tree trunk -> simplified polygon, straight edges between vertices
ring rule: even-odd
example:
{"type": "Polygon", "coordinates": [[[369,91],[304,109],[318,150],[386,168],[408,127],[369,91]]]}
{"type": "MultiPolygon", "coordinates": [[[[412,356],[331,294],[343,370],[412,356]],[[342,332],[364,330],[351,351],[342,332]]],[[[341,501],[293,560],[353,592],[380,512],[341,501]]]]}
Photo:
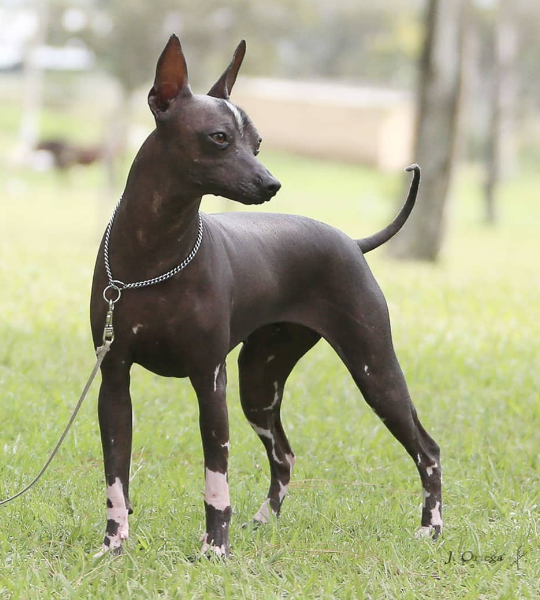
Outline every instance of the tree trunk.
{"type": "Polygon", "coordinates": [[[445,218],[447,201],[452,175],[458,134],[462,84],[465,29],[468,0],[430,0],[427,13],[425,42],[420,63],[420,80],[418,99],[415,150],[415,160],[421,167],[423,176],[417,204],[406,226],[390,247],[392,255],[399,258],[433,261],[437,259],[442,245],[445,229],[445,218]]]}
{"type": "Polygon", "coordinates": [[[498,222],[497,191],[501,178],[516,169],[516,155],[514,135],[514,109],[517,93],[517,81],[515,73],[515,63],[517,52],[517,45],[516,24],[511,5],[499,0],[498,12],[493,31],[491,96],[490,101],[490,126],[488,134],[486,176],[484,200],[484,222],[488,225],[494,225],[498,222]]]}

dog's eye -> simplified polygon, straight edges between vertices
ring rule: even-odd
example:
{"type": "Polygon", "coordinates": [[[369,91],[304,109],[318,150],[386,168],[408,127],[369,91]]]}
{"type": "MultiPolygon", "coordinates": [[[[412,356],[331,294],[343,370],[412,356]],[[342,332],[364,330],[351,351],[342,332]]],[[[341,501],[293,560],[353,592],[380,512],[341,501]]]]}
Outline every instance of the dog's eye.
{"type": "Polygon", "coordinates": [[[257,145],[255,149],[254,154],[256,156],[258,155],[260,151],[260,147],[262,142],[262,139],[259,139],[257,143],[257,145]]]}
{"type": "Polygon", "coordinates": [[[210,136],[213,140],[215,142],[220,145],[224,144],[228,141],[227,138],[226,134],[222,132],[217,132],[210,135],[210,136]]]}

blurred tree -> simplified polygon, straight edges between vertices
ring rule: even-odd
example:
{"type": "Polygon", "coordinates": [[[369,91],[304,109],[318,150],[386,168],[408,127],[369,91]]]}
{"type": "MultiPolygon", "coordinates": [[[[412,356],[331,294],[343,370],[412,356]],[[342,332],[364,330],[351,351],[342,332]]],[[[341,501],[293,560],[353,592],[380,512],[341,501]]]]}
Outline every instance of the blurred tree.
{"type": "Polygon", "coordinates": [[[36,17],[34,30],[25,46],[23,62],[23,92],[21,96],[21,103],[22,113],[19,131],[19,143],[16,152],[16,160],[24,162],[36,146],[39,135],[39,121],[43,97],[43,70],[37,59],[37,49],[46,42],[49,18],[49,6],[47,0],[33,0],[29,5],[35,12],[36,17]]]}
{"type": "Polygon", "coordinates": [[[424,46],[420,62],[420,81],[418,101],[415,149],[415,159],[422,168],[423,176],[417,206],[405,228],[390,247],[391,252],[395,257],[432,261],[437,260],[443,240],[445,225],[445,210],[454,164],[457,137],[459,126],[460,104],[463,76],[463,64],[465,33],[467,18],[468,0],[430,0],[426,16],[426,29],[424,46]]]}
{"type": "Polygon", "coordinates": [[[491,59],[492,63],[491,73],[490,124],[488,134],[486,175],[484,200],[484,220],[486,224],[493,225],[499,220],[496,200],[497,188],[500,180],[507,171],[515,169],[515,127],[514,123],[517,92],[516,62],[517,44],[517,36],[515,12],[511,3],[498,0],[492,33],[491,59]]]}

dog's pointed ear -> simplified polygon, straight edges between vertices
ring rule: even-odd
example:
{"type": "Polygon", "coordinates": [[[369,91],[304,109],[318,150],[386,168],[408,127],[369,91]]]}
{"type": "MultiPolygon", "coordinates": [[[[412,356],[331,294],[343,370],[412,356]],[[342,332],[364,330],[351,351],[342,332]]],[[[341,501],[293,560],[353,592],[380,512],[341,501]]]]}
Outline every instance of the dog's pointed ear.
{"type": "Polygon", "coordinates": [[[242,40],[237,47],[230,64],[221,76],[208,93],[209,96],[212,96],[217,98],[228,99],[235,82],[246,52],[246,44],[245,40],[242,40]]]}
{"type": "Polygon", "coordinates": [[[187,96],[191,95],[191,90],[189,86],[187,66],[179,39],[175,34],[171,36],[157,63],[155,79],[154,84],[149,93],[148,98],[149,106],[157,120],[162,118],[167,112],[172,101],[179,96],[187,96]]]}

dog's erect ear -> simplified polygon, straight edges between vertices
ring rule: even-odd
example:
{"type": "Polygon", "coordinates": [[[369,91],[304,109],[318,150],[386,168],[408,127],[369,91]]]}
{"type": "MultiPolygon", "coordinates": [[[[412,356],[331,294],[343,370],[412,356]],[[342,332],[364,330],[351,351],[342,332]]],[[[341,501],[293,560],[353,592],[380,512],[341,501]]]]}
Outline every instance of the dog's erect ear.
{"type": "Polygon", "coordinates": [[[228,99],[235,82],[246,52],[246,44],[245,40],[242,40],[237,47],[230,64],[219,79],[207,94],[209,95],[217,98],[228,99]]]}
{"type": "Polygon", "coordinates": [[[169,40],[159,59],[157,64],[154,84],[148,95],[148,99],[149,105],[156,119],[162,118],[166,114],[171,102],[176,98],[180,96],[187,96],[191,95],[191,90],[189,86],[187,66],[180,42],[176,35],[172,35],[169,40]]]}

